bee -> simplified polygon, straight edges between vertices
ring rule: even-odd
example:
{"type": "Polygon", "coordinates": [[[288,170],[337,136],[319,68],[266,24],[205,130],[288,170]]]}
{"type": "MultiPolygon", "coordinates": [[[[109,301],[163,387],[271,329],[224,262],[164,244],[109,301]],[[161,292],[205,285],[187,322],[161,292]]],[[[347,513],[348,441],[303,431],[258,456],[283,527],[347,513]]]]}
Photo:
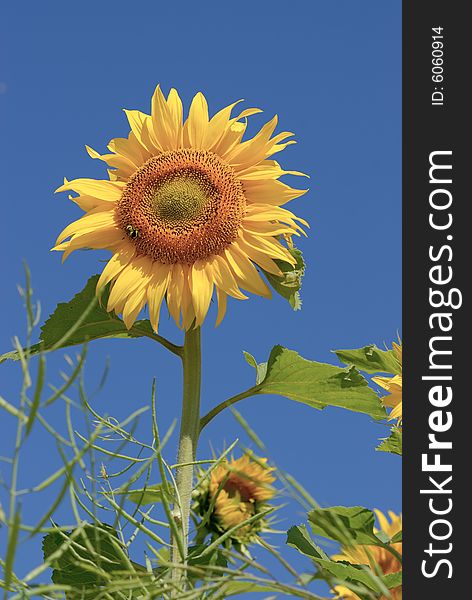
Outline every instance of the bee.
{"type": "Polygon", "coordinates": [[[125,230],[128,236],[132,239],[136,239],[138,238],[140,234],[139,230],[135,228],[131,225],[127,225],[125,228],[125,230]]]}

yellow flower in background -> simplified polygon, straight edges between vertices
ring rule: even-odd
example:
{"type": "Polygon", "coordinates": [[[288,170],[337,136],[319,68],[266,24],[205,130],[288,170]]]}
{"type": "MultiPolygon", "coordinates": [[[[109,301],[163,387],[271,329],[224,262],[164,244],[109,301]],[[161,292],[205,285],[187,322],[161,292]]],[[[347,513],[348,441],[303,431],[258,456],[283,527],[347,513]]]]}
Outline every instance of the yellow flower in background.
{"type": "MultiPolygon", "coordinates": [[[[402,424],[402,373],[389,377],[384,377],[378,376],[371,378],[374,382],[390,393],[382,399],[384,406],[393,408],[388,417],[391,420],[396,419],[399,426],[402,424]]],[[[402,344],[396,344],[394,341],[392,345],[396,357],[399,363],[401,370],[402,364],[402,344]]]]}
{"type": "MultiPolygon", "coordinates": [[[[267,458],[255,459],[244,454],[241,458],[222,463],[212,470],[207,484],[197,503],[199,513],[203,516],[210,510],[209,520],[210,530],[215,529],[219,532],[224,532],[243,523],[250,518],[264,511],[267,507],[267,502],[273,498],[276,492],[272,485],[275,480],[273,473],[274,469],[267,466],[267,458]]],[[[248,539],[263,528],[263,518],[240,528],[234,533],[234,538],[241,541],[248,539]]]]}
{"type": "Polygon", "coordinates": [[[293,133],[283,132],[273,136],[277,121],[276,115],[253,138],[243,141],[248,116],[262,111],[254,108],[244,110],[236,116],[231,116],[238,101],[224,108],[210,118],[206,99],[200,92],[193,98],[187,120],[183,120],[182,102],[176,90],[172,89],[166,99],[158,85],[152,98],[151,115],[135,110],[125,111],[132,129],[128,137],[112,139],[108,146],[110,153],[102,155],[87,147],[89,155],[110,165],[109,180],[79,179],[65,182],[57,191],[73,190],[79,195],[71,198],[86,214],[62,231],[53,250],[64,251],[64,259],[74,250],[82,248],[109,249],[113,254],[97,283],[97,294],[110,284],[107,310],[122,314],[126,327],[130,328],[147,303],[152,327],[157,331],[161,305],[165,298],[170,313],[178,325],[186,329],[201,325],[206,315],[215,289],[218,302],[217,324],[224,318],[228,295],[241,300],[248,298],[241,290],[270,298],[270,290],[255,267],[276,275],[281,275],[276,259],[295,265],[295,260],[281,240],[303,232],[298,222],[306,226],[306,222],[280,206],[304,193],[279,181],[284,174],[303,175],[298,172],[283,170],[277,162],[268,159],[294,141],[286,141],[293,133]]]}
{"type": "MultiPolygon", "coordinates": [[[[341,554],[333,556],[333,559],[339,561],[346,561],[352,564],[367,565],[375,572],[379,572],[385,575],[397,572],[401,570],[402,566],[398,559],[391,553],[387,550],[379,546],[373,545],[355,545],[357,546],[343,547],[341,554]]],[[[389,539],[402,530],[402,517],[391,511],[387,512],[390,518],[390,522],[384,514],[379,510],[375,510],[376,515],[380,526],[380,531],[386,534],[389,539]]],[[[338,599],[349,600],[360,600],[359,596],[353,591],[345,586],[340,585],[334,587],[333,591],[338,599]]],[[[390,590],[392,600],[402,600],[402,587],[399,586],[390,590]]],[[[392,544],[392,548],[402,555],[402,542],[392,544]]],[[[380,600],[387,600],[386,596],[382,596],[380,600]]],[[[374,532],[379,533],[378,528],[374,532]]]]}

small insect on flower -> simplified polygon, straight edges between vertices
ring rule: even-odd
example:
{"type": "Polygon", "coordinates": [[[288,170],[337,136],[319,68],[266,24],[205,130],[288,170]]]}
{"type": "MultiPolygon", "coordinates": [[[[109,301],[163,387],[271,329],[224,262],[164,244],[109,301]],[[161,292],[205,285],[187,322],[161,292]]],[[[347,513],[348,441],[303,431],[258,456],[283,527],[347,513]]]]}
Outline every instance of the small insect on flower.
{"type": "Polygon", "coordinates": [[[140,233],[138,229],[133,227],[131,224],[125,227],[125,230],[128,236],[132,239],[136,239],[139,237],[140,233]]]}

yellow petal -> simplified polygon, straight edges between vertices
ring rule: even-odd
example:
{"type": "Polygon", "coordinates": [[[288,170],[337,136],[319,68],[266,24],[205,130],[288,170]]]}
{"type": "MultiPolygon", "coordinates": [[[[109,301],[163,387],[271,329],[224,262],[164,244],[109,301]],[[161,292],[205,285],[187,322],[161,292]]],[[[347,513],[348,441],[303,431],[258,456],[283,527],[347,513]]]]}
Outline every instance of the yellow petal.
{"type": "Polygon", "coordinates": [[[137,169],[150,157],[150,153],[144,149],[144,147],[138,142],[134,133],[130,132],[128,138],[115,138],[111,140],[108,145],[110,151],[120,155],[129,160],[137,169]]]}
{"type": "Polygon", "coordinates": [[[176,148],[175,143],[175,139],[173,123],[173,118],[166,100],[158,84],[152,98],[152,129],[155,139],[163,151],[173,150],[176,148]]]}
{"type": "Polygon", "coordinates": [[[123,234],[122,230],[106,226],[102,228],[97,228],[92,231],[83,234],[79,233],[72,237],[70,241],[63,242],[52,248],[53,251],[64,251],[63,262],[74,251],[78,249],[88,248],[101,249],[109,249],[122,243],[123,239],[123,234]]]}
{"type": "Polygon", "coordinates": [[[177,325],[181,328],[181,318],[180,320],[182,296],[184,285],[184,273],[182,265],[177,263],[173,265],[168,286],[166,298],[168,309],[170,314],[174,319],[177,325]]]}
{"type": "Polygon", "coordinates": [[[65,180],[65,183],[56,190],[56,192],[60,192],[68,190],[72,190],[79,194],[89,195],[99,199],[115,201],[120,199],[124,188],[124,184],[120,182],[113,182],[105,180],[99,180],[82,178],[69,181],[65,180]]]}
{"type": "Polygon", "coordinates": [[[225,156],[225,160],[231,164],[236,171],[241,170],[250,165],[254,165],[258,163],[266,157],[266,149],[271,147],[274,143],[269,141],[278,121],[277,114],[273,119],[264,125],[254,137],[240,144],[225,156]]]}
{"type": "Polygon", "coordinates": [[[124,306],[123,313],[123,320],[127,329],[131,328],[145,304],[146,300],[146,284],[142,283],[134,292],[130,294],[124,306]]]}
{"type": "Polygon", "coordinates": [[[271,291],[262,279],[257,270],[252,263],[243,252],[240,251],[237,246],[233,244],[225,250],[225,255],[240,285],[246,290],[257,295],[269,298],[271,297],[271,291]]]}
{"type": "Polygon", "coordinates": [[[240,238],[233,243],[231,248],[235,247],[241,251],[264,270],[275,275],[282,275],[282,272],[275,262],[264,253],[258,249],[248,244],[241,236],[240,238]]]}
{"type": "Polygon", "coordinates": [[[120,247],[119,252],[113,255],[103,270],[97,283],[96,290],[97,294],[99,295],[105,286],[113,279],[127,266],[134,256],[136,251],[134,245],[124,240],[122,248],[120,247]]]}
{"type": "Polygon", "coordinates": [[[216,328],[220,324],[224,317],[226,312],[227,304],[227,294],[221,290],[217,286],[216,290],[218,306],[218,310],[217,319],[215,325],[216,328]]]}
{"type": "Polygon", "coordinates": [[[268,179],[266,180],[245,180],[243,186],[246,199],[249,203],[266,204],[277,206],[283,205],[291,200],[301,196],[309,190],[297,190],[276,179],[268,179]]]}
{"type": "Polygon", "coordinates": [[[151,260],[147,257],[139,257],[128,264],[116,278],[112,284],[107,306],[107,310],[110,311],[117,308],[122,301],[127,299],[134,290],[139,287],[143,279],[150,280],[151,260]]]}
{"type": "Polygon", "coordinates": [[[203,148],[203,142],[208,125],[209,120],[208,115],[208,107],[207,102],[204,96],[201,92],[198,92],[193,99],[189,111],[189,115],[184,127],[184,145],[187,141],[189,147],[200,149],[203,148]]]}
{"type": "Polygon", "coordinates": [[[192,265],[190,272],[190,287],[196,319],[196,326],[200,326],[203,322],[208,310],[212,295],[213,288],[213,284],[208,278],[205,268],[205,261],[198,261],[192,265]]]}
{"type": "Polygon", "coordinates": [[[278,259],[287,262],[292,265],[296,265],[296,259],[289,253],[287,249],[282,246],[282,244],[275,239],[269,238],[259,237],[241,229],[239,235],[246,243],[255,250],[264,253],[272,259],[278,259]]]}
{"type": "Polygon", "coordinates": [[[228,126],[233,108],[243,100],[239,100],[222,109],[211,118],[205,133],[203,143],[203,148],[210,150],[216,145],[225,132],[228,126]]]}
{"type": "Polygon", "coordinates": [[[151,121],[151,117],[137,110],[125,110],[124,111],[128,119],[132,132],[136,139],[147,153],[151,154],[155,154],[155,148],[149,139],[149,135],[147,132],[148,126],[151,121]]]}
{"type": "Polygon", "coordinates": [[[264,179],[277,179],[286,174],[299,176],[308,177],[306,174],[296,171],[289,171],[283,170],[277,162],[272,160],[265,160],[258,165],[249,167],[238,173],[238,179],[245,181],[254,181],[264,179]]]}
{"type": "Polygon", "coordinates": [[[215,282],[217,287],[224,291],[226,293],[238,299],[243,300],[248,298],[240,291],[235,279],[225,259],[221,256],[215,254],[208,262],[208,268],[211,269],[211,277],[215,282]]]}
{"type": "Polygon", "coordinates": [[[167,101],[171,117],[172,132],[173,138],[172,140],[174,148],[178,149],[182,147],[183,112],[182,102],[176,89],[172,88],[169,93],[167,101]]]}
{"type": "Polygon", "coordinates": [[[376,509],[374,509],[374,511],[378,519],[381,530],[387,533],[389,529],[389,525],[388,521],[385,516],[380,510],[376,509]]]}
{"type": "Polygon", "coordinates": [[[151,279],[147,289],[147,300],[149,308],[150,322],[155,332],[158,332],[158,327],[161,307],[164,296],[167,290],[170,275],[171,267],[170,265],[165,265],[154,261],[151,271],[151,279]]]}
{"type": "Polygon", "coordinates": [[[69,224],[60,234],[55,243],[56,246],[67,238],[76,234],[83,234],[95,231],[94,230],[116,226],[115,221],[114,212],[107,210],[108,211],[103,211],[93,214],[88,214],[69,224]]]}
{"type": "Polygon", "coordinates": [[[195,311],[193,305],[192,297],[190,289],[189,278],[189,271],[190,267],[183,265],[184,279],[184,285],[182,294],[181,303],[182,325],[185,330],[191,329],[193,324],[195,320],[195,311]]]}

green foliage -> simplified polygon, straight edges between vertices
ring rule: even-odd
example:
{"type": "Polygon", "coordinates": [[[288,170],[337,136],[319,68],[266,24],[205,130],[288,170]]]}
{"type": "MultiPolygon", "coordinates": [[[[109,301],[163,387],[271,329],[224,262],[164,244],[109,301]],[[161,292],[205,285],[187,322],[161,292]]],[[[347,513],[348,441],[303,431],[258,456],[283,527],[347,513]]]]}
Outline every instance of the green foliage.
{"type": "Polygon", "coordinates": [[[287,544],[295,548],[304,555],[316,560],[322,559],[323,560],[329,560],[329,556],[312,540],[307,530],[306,525],[303,524],[298,526],[292,526],[287,533],[287,544]]]}
{"type": "MultiPolygon", "coordinates": [[[[106,338],[132,338],[147,337],[162,343],[167,341],[154,333],[148,320],[138,321],[128,330],[122,320],[112,313],[106,312],[106,291],[99,303],[95,293],[96,286],[99,276],[95,275],[89,279],[84,289],[73,297],[69,302],[59,303],[54,311],[41,327],[40,341],[27,349],[30,356],[36,354],[78,345],[94,340],[106,338]]],[[[20,360],[20,355],[18,351],[12,351],[0,356],[0,363],[6,360],[20,360]]]]}
{"type": "Polygon", "coordinates": [[[300,296],[300,291],[302,284],[302,280],[305,270],[305,265],[302,252],[295,248],[287,249],[297,262],[294,266],[284,261],[274,260],[282,272],[282,275],[279,276],[263,271],[269,283],[275,291],[289,302],[294,311],[300,310],[302,306],[302,302],[300,296]]]}
{"type": "Polygon", "coordinates": [[[393,350],[381,350],[372,344],[359,349],[347,350],[336,350],[334,351],[339,360],[346,365],[353,365],[358,369],[370,374],[375,373],[382,373],[401,374],[401,366],[393,350]]]}
{"type": "MultiPolygon", "coordinates": [[[[7,529],[7,547],[0,563],[4,573],[0,585],[12,600],[33,597],[64,598],[68,600],[169,598],[216,599],[260,593],[319,600],[307,587],[314,578],[323,578],[328,584],[349,583],[362,600],[377,598],[401,583],[401,572],[383,576],[366,567],[333,560],[312,540],[305,525],[290,528],[286,541],[316,565],[316,573],[299,576],[281,553],[266,542],[264,521],[276,507],[270,505],[244,522],[227,530],[209,527],[212,509],[208,501],[201,513],[195,510],[195,534],[186,563],[179,566],[185,575],[175,580],[175,563],[169,559],[169,543],[173,538],[182,548],[185,542],[178,514],[180,498],[176,492],[176,465],[168,464],[162,454],[173,427],[160,439],[157,426],[154,386],[151,399],[152,419],[147,421],[151,440],[141,441],[136,438],[138,419],[145,409],[138,409],[121,421],[97,413],[88,402],[82,373],[86,354],[68,360],[72,373],[60,373],[65,381],[58,387],[46,384],[46,353],[97,339],[149,337],[179,355],[182,349],[153,333],[148,321],[139,321],[128,331],[118,317],[108,313],[95,298],[96,276],[69,302],[60,304],[42,327],[39,344],[28,345],[36,320],[28,279],[24,298],[28,316],[27,345],[0,357],[0,362],[9,359],[18,360],[24,379],[18,403],[0,398],[0,409],[17,422],[17,445],[12,452],[10,481],[6,480],[8,514],[0,508],[0,521],[7,529]],[[40,426],[51,436],[52,448],[57,448],[59,463],[44,479],[25,490],[17,489],[16,475],[25,440],[33,438],[40,426]],[[15,571],[15,557],[19,539],[43,537],[44,562],[20,578],[15,571]],[[27,493],[34,496],[55,487],[54,498],[38,521],[32,524],[23,523],[19,510],[27,493]],[[277,580],[258,559],[268,550],[292,578],[293,584],[277,580]],[[64,403],[66,417],[63,431],[55,431],[46,413],[50,404],[64,403]],[[49,525],[57,509],[69,499],[74,524],[62,527],[49,525]],[[132,545],[139,535],[145,548],[144,567],[130,559],[136,547],[132,545]],[[232,543],[248,525],[258,532],[250,545],[232,543]],[[30,356],[41,355],[34,376],[30,373],[30,356]],[[86,434],[74,425],[73,415],[78,409],[86,434]],[[253,541],[258,541],[256,562],[251,556],[253,541]],[[44,389],[52,389],[52,394],[44,400],[44,389]],[[113,528],[100,521],[101,517],[113,524],[113,528]]],[[[212,410],[210,418],[239,399],[258,394],[277,394],[319,409],[334,405],[382,420],[387,415],[379,400],[359,371],[389,364],[388,353],[376,349],[347,360],[348,351],[341,351],[349,366],[345,368],[304,359],[293,351],[276,345],[265,363],[258,364],[251,355],[245,354],[247,362],[256,370],[256,385],[212,410]]],[[[309,517],[314,533],[343,544],[368,543],[383,547],[401,540],[401,532],[391,540],[373,530],[373,513],[358,506],[311,510],[309,517]]],[[[303,270],[302,261],[295,270],[285,269],[284,280],[272,284],[295,308],[299,307],[299,285],[303,270]]],[[[401,445],[401,430],[396,428],[377,450],[395,452],[401,445]]],[[[254,443],[262,448],[262,443],[240,415],[238,420],[254,443]]],[[[233,448],[233,444],[220,456],[198,462],[217,466],[233,448]]],[[[315,502],[308,500],[307,505],[316,506],[315,502]]]]}
{"type": "Polygon", "coordinates": [[[163,494],[166,493],[168,502],[171,503],[175,501],[175,498],[170,495],[166,487],[161,484],[154,484],[156,485],[151,485],[144,488],[131,490],[122,492],[118,491],[116,494],[125,494],[130,501],[141,506],[143,506],[162,502],[163,494]]]}
{"type": "Polygon", "coordinates": [[[376,544],[381,543],[379,539],[374,532],[375,515],[372,511],[359,506],[354,507],[336,506],[328,508],[317,508],[309,512],[308,517],[315,535],[319,535],[338,542],[346,546],[357,544],[376,544]]]}
{"type": "MultiPolygon", "coordinates": [[[[119,540],[117,532],[110,526],[98,523],[93,525],[86,524],[70,532],[59,531],[50,533],[43,538],[43,551],[44,559],[53,567],[52,580],[55,584],[70,586],[77,592],[77,598],[96,598],[101,590],[110,580],[110,575],[114,573],[124,573],[128,576],[137,567],[137,571],[145,571],[144,567],[132,565],[127,556],[126,549],[119,540]]],[[[76,595],[69,595],[71,599],[76,595]]]]}
{"type": "Polygon", "coordinates": [[[396,454],[402,456],[402,428],[395,427],[391,429],[391,433],[389,437],[382,440],[380,444],[376,449],[378,451],[391,453],[396,454]]]}
{"type": "Polygon", "coordinates": [[[246,353],[246,359],[256,370],[256,385],[253,389],[253,394],[273,394],[280,395],[305,404],[317,409],[322,409],[328,406],[335,406],[366,414],[378,420],[386,417],[386,413],[378,397],[355,367],[343,368],[336,366],[304,359],[296,352],[276,345],[272,350],[267,363],[257,364],[254,358],[246,353]]]}
{"type": "MultiPolygon", "coordinates": [[[[287,533],[287,544],[312,560],[317,570],[313,577],[324,580],[332,587],[339,584],[346,585],[356,593],[362,600],[387,595],[387,589],[392,589],[401,585],[402,577],[401,571],[396,572],[385,575],[364,564],[351,563],[346,560],[335,560],[327,555],[322,548],[315,543],[310,536],[305,525],[291,527],[287,533]]],[[[376,545],[382,548],[387,552],[392,552],[396,558],[400,557],[390,545],[401,540],[401,533],[396,534],[391,540],[386,539],[383,532],[374,533],[374,524],[375,518],[373,512],[363,507],[350,507],[338,506],[327,508],[317,508],[309,512],[308,517],[315,535],[320,536],[339,543],[343,547],[352,547],[358,545],[376,545]]]]}

